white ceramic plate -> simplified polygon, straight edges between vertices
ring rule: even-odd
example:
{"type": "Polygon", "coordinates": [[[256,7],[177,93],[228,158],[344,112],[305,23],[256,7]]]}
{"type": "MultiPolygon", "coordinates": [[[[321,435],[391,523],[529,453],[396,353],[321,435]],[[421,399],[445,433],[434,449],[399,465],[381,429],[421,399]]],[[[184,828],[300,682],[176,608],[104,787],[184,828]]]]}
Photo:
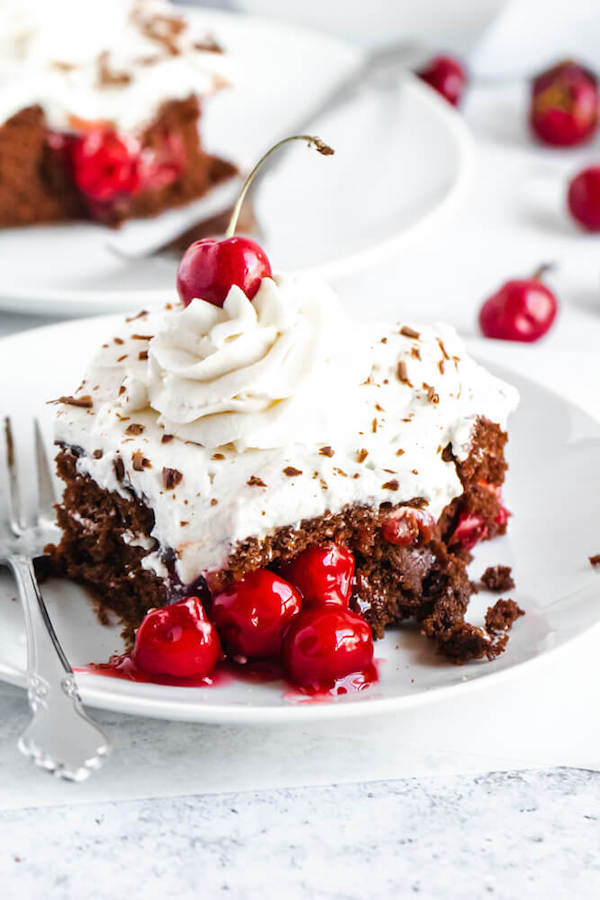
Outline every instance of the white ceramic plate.
{"type": "MultiPolygon", "coordinates": [[[[455,667],[438,659],[427,642],[408,627],[393,631],[375,647],[380,661],[380,682],[361,693],[323,703],[290,702],[283,684],[233,684],[216,688],[181,688],[133,683],[87,674],[78,677],[84,701],[108,709],[165,718],[220,722],[288,721],[364,714],[422,704],[442,695],[483,686],[510,676],[586,630],[600,619],[599,574],[590,567],[587,556],[600,552],[597,531],[592,526],[600,517],[600,424],[558,396],[511,372],[500,372],[520,388],[523,402],[512,420],[509,455],[511,466],[505,497],[514,514],[508,536],[479,547],[471,571],[476,579],[486,566],[501,563],[513,566],[518,588],[513,595],[528,613],[516,623],[506,653],[494,662],[455,667]]],[[[0,389],[5,411],[15,416],[20,435],[33,414],[51,415],[43,402],[76,384],[86,358],[104,332],[111,333],[110,318],[70,322],[32,331],[0,340],[0,389]]],[[[82,589],[58,580],[43,587],[58,634],[74,667],[105,660],[120,649],[118,630],[99,625],[82,589]]],[[[0,678],[19,685],[24,683],[25,643],[21,613],[10,578],[4,572],[0,576],[0,678]]],[[[477,623],[493,597],[482,593],[474,598],[469,618],[477,623]]],[[[27,467],[27,454],[18,448],[18,459],[27,467]]]]}
{"type": "MultiPolygon", "coordinates": [[[[277,271],[317,267],[328,277],[353,271],[396,249],[404,240],[454,206],[470,170],[471,144],[465,125],[453,109],[428,88],[408,75],[392,89],[362,91],[353,102],[311,126],[336,148],[336,156],[324,159],[302,147],[290,148],[256,193],[256,212],[264,235],[263,242],[277,271]]],[[[237,64],[239,85],[208,102],[203,119],[206,146],[222,155],[252,162],[271,142],[297,128],[325,94],[354,69],[360,56],[353,46],[309,30],[223,12],[203,11],[194,14],[230,51],[237,64]]],[[[159,257],[126,261],[109,249],[110,242],[155,240],[157,229],[171,228],[170,220],[183,214],[175,212],[155,220],[128,224],[117,234],[91,222],[0,231],[0,307],[19,311],[82,315],[132,308],[167,299],[174,292],[176,261],[159,257]]],[[[186,209],[181,232],[194,223],[186,209]]]]}

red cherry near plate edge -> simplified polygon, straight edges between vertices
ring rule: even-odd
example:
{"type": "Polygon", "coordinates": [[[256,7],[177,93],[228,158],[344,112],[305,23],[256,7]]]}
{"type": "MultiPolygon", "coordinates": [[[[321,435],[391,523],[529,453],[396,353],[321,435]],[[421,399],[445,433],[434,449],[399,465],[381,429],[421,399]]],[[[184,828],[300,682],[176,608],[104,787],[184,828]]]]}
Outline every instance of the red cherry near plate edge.
{"type": "Polygon", "coordinates": [[[327,603],[322,606],[303,610],[293,621],[284,638],[282,649],[283,664],[288,677],[294,684],[317,691],[331,688],[337,680],[353,673],[365,673],[373,664],[373,641],[370,627],[365,619],[336,603],[327,603]]]}
{"type": "Polygon", "coordinates": [[[208,619],[198,598],[190,597],[163,608],[151,610],[144,618],[137,632],[132,656],[135,663],[142,670],[153,675],[167,675],[180,678],[203,677],[211,673],[223,653],[215,626],[208,619]]]}
{"type": "Polygon", "coordinates": [[[581,171],[570,181],[567,194],[567,203],[569,211],[578,224],[588,231],[595,232],[600,230],[600,166],[592,166],[581,171]]]}
{"type": "Polygon", "coordinates": [[[427,62],[421,69],[417,70],[415,74],[439,93],[452,105],[457,106],[461,101],[467,82],[467,76],[463,65],[454,57],[447,55],[438,55],[427,62]]]}
{"type": "Polygon", "coordinates": [[[556,298],[552,291],[542,283],[541,279],[550,266],[544,264],[530,279],[516,279],[505,282],[500,289],[485,301],[479,313],[479,322],[482,333],[488,338],[526,342],[536,341],[548,332],[556,317],[558,306],[556,298]]]}
{"type": "Polygon", "coordinates": [[[256,295],[262,279],[272,275],[270,263],[263,249],[252,239],[234,235],[241,208],[248,190],[256,174],[268,157],[284,144],[296,140],[303,140],[327,157],[335,152],[317,136],[303,135],[292,135],[277,142],[262,156],[247,176],[232,212],[231,218],[223,240],[203,239],[195,242],[188,247],[179,264],[177,275],[177,289],[182,303],[187,306],[195,299],[201,299],[221,308],[231,287],[236,284],[250,300],[256,295]]]}
{"type": "Polygon", "coordinates": [[[552,146],[563,147],[574,146],[591,138],[597,128],[600,109],[600,98],[597,79],[593,73],[586,68],[572,61],[565,61],[539,74],[532,82],[529,121],[531,129],[542,142],[552,146]]]}

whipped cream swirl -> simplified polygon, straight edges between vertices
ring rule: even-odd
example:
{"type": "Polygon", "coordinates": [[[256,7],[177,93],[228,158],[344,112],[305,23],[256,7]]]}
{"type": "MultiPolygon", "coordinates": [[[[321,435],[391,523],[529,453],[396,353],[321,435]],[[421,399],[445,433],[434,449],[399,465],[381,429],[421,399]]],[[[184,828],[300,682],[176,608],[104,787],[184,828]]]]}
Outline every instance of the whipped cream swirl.
{"type": "Polygon", "coordinates": [[[338,296],[325,283],[294,277],[286,279],[265,278],[252,302],[237,286],[232,287],[222,309],[198,298],[184,309],[167,312],[149,345],[147,366],[128,374],[121,402],[127,411],[149,406],[159,413],[159,422],[168,432],[211,448],[233,443],[236,449],[281,447],[295,442],[308,443],[325,439],[352,420],[338,400],[348,391],[339,390],[343,382],[358,382],[369,373],[369,362],[359,363],[357,333],[345,316],[338,296]]]}

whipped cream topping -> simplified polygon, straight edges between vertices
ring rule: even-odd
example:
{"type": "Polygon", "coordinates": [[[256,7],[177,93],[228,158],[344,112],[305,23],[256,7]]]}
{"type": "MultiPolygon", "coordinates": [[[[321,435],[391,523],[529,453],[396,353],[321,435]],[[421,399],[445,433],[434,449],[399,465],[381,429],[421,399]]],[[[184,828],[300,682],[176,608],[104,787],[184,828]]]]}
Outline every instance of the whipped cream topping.
{"type": "Polygon", "coordinates": [[[230,443],[239,451],[251,448],[277,448],[289,443],[316,442],[351,425],[351,418],[340,399],[344,397],[343,384],[368,377],[369,361],[358,353],[360,345],[356,332],[345,319],[338,296],[324,283],[307,279],[264,278],[252,302],[237,286],[232,287],[222,309],[202,300],[195,300],[186,308],[165,315],[148,347],[148,365],[142,370],[135,366],[127,377],[120,405],[130,413],[148,405],[159,414],[157,423],[182,440],[192,440],[212,449],[230,443]]]}
{"type": "Polygon", "coordinates": [[[35,104],[43,106],[50,129],[73,130],[79,122],[111,122],[119,132],[137,131],[150,122],[165,101],[185,98],[191,94],[208,95],[231,81],[230,63],[225,55],[216,51],[212,39],[165,0],[0,0],[0,121],[4,121],[22,108],[35,104]]]}
{"type": "Polygon", "coordinates": [[[156,514],[153,534],[160,548],[147,554],[143,566],[164,575],[161,552],[168,548],[176,552],[176,572],[184,584],[224,566],[237,543],[251,537],[261,538],[277,529],[357,503],[377,508],[383,501],[395,504],[421,496],[434,518],[463,490],[454,463],[443,459],[443,450],[449,443],[459,461],[468,456],[476,422],[483,416],[505,430],[508,416],[518,403],[518,393],[471,360],[455,331],[447,325],[357,323],[348,319],[340,302],[324,284],[302,278],[265,280],[252,304],[237,289],[231,292],[222,311],[196,300],[187,309],[173,308],[128,320],[97,352],[74,398],[57,406],[56,439],[80,449],[77,467],[105,489],[143,498],[156,514]]]}

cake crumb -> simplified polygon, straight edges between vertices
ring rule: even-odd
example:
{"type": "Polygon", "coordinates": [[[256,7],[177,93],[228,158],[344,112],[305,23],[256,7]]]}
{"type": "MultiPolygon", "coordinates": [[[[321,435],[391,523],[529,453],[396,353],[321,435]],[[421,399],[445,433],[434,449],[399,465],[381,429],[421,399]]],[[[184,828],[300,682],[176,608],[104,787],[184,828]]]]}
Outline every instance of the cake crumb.
{"type": "Polygon", "coordinates": [[[516,619],[526,614],[513,599],[499,599],[494,605],[488,608],[485,617],[485,626],[488,632],[494,635],[500,632],[509,631],[516,619]]]}
{"type": "Polygon", "coordinates": [[[498,565],[486,568],[481,578],[481,582],[488,590],[502,592],[514,589],[515,585],[511,572],[511,567],[507,566],[498,565]]]}

